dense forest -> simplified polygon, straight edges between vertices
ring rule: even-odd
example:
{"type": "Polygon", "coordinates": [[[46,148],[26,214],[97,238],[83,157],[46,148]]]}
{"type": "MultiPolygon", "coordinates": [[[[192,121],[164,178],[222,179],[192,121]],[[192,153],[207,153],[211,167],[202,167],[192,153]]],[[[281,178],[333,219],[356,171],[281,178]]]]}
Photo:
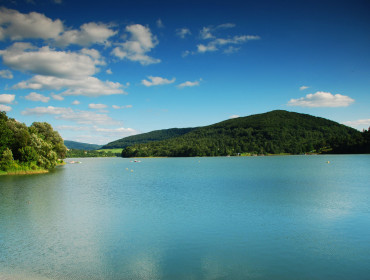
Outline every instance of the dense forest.
{"type": "Polygon", "coordinates": [[[369,153],[370,142],[368,130],[362,133],[354,129],[326,119],[305,114],[277,110],[261,114],[253,115],[224,121],[213,125],[196,128],[181,136],[170,138],[166,140],[128,146],[122,152],[122,157],[143,157],[154,156],[163,157],[215,156],[265,154],[280,154],[284,153],[291,154],[314,153],[369,153]]]}
{"type": "Polygon", "coordinates": [[[34,122],[29,128],[25,124],[19,122],[14,119],[8,117],[5,112],[0,112],[0,171],[11,173],[16,173],[37,171],[46,170],[54,168],[61,159],[65,158],[66,152],[66,148],[62,138],[57,131],[54,131],[50,124],[43,122],[34,122]]]}
{"type": "Polygon", "coordinates": [[[180,136],[190,132],[195,128],[173,128],[169,129],[158,130],[150,132],[137,135],[129,136],[109,143],[103,146],[102,149],[125,148],[132,145],[137,144],[142,144],[151,142],[160,141],[180,136]]]}
{"type": "Polygon", "coordinates": [[[85,143],[73,141],[68,140],[64,140],[64,145],[69,149],[83,150],[87,151],[100,149],[102,146],[103,145],[91,144],[85,143]]]}

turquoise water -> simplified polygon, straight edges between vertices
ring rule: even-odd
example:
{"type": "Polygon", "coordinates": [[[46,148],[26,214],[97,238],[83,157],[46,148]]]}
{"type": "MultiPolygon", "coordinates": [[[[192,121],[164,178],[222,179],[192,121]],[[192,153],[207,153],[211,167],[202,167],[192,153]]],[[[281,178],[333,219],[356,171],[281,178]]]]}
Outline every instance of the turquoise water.
{"type": "Polygon", "coordinates": [[[82,164],[67,164],[48,174],[25,176],[0,176],[0,279],[370,279],[370,155],[344,156],[307,156],[220,158],[139,159],[142,162],[130,162],[130,159],[114,158],[79,159],[82,164]]]}

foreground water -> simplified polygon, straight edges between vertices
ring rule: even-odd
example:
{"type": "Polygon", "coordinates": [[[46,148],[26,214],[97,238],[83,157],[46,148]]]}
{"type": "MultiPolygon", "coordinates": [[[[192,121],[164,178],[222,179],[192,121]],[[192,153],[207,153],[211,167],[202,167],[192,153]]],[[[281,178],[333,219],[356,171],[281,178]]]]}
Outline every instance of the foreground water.
{"type": "Polygon", "coordinates": [[[370,155],[350,156],[309,156],[226,158],[141,159],[139,163],[120,158],[80,159],[81,164],[68,164],[48,174],[27,176],[0,176],[0,279],[370,279],[370,155]]]}

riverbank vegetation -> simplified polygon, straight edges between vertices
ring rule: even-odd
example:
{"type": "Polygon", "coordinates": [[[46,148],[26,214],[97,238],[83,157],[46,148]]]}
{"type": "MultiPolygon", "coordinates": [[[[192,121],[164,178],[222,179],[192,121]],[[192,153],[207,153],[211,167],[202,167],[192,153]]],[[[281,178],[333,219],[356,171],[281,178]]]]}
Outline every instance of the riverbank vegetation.
{"type": "Polygon", "coordinates": [[[370,153],[369,131],[362,133],[354,129],[326,119],[305,114],[277,110],[270,112],[227,120],[213,125],[196,128],[183,135],[164,140],[131,145],[123,149],[121,157],[182,157],[205,156],[250,155],[324,153],[370,153]]]}
{"type": "Polygon", "coordinates": [[[2,174],[25,174],[46,172],[57,165],[62,163],[67,151],[62,138],[57,131],[54,131],[50,124],[43,122],[35,122],[29,127],[7,116],[5,112],[0,112],[0,169],[2,174]]]}
{"type": "Polygon", "coordinates": [[[69,158],[75,158],[94,157],[120,157],[121,155],[122,149],[109,149],[91,150],[90,150],[71,149],[67,151],[66,157],[69,158]]]}

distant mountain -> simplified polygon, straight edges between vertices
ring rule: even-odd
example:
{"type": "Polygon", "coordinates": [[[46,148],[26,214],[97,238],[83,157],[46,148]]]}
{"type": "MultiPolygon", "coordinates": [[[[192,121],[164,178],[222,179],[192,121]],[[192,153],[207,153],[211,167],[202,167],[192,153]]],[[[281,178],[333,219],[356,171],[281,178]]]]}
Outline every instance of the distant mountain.
{"type": "Polygon", "coordinates": [[[64,145],[69,149],[87,150],[94,150],[99,149],[103,146],[102,145],[92,144],[77,142],[76,141],[64,140],[64,145]]]}
{"type": "Polygon", "coordinates": [[[122,150],[122,157],[129,157],[166,156],[172,157],[191,156],[221,156],[241,154],[279,154],[283,153],[298,154],[312,152],[359,152],[369,150],[369,144],[362,133],[354,129],[327,119],[304,114],[279,110],[270,112],[232,119],[204,127],[194,128],[180,136],[170,137],[165,140],[141,144],[136,143],[122,150]]]}
{"type": "Polygon", "coordinates": [[[131,136],[120,139],[109,143],[103,146],[102,149],[125,148],[132,145],[138,144],[142,144],[156,141],[160,141],[180,136],[190,132],[195,128],[172,128],[168,129],[158,130],[146,133],[131,136]]]}

